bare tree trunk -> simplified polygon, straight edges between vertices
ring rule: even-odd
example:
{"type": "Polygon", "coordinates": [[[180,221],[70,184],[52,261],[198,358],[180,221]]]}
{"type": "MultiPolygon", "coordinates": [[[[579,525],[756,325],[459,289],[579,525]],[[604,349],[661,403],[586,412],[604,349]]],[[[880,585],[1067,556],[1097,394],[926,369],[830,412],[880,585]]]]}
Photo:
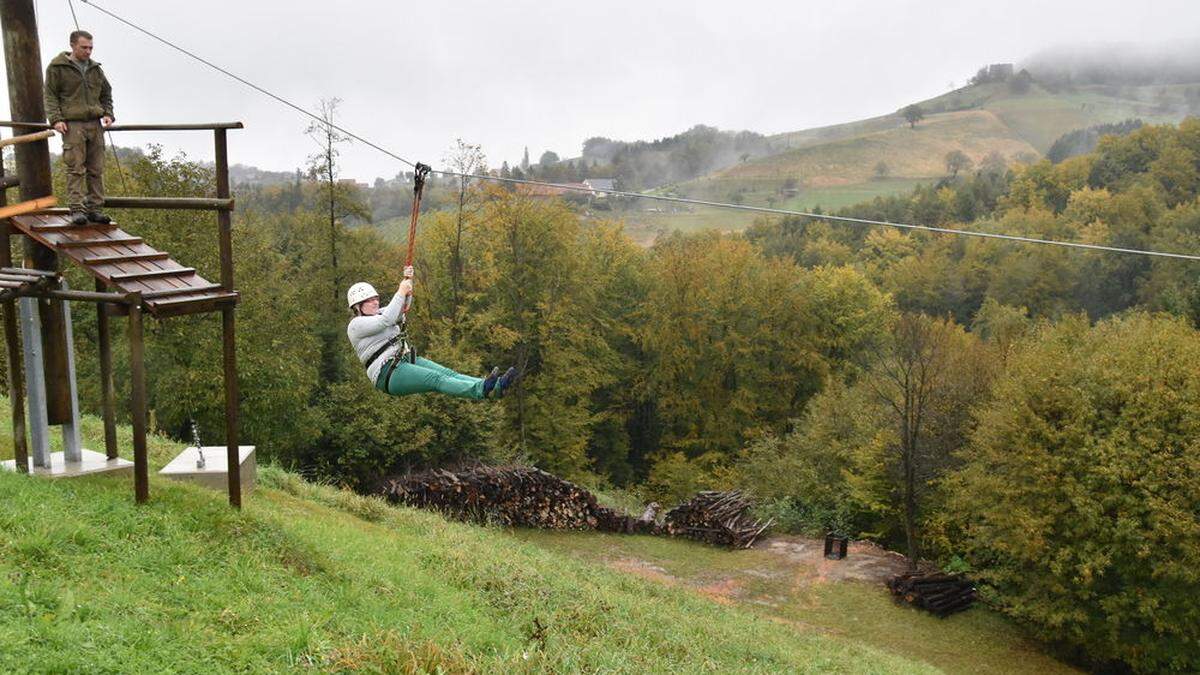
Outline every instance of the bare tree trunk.
{"type": "Polygon", "coordinates": [[[916,474],[914,462],[912,458],[912,448],[905,451],[904,471],[905,497],[905,512],[904,517],[908,564],[909,571],[916,571],[920,553],[917,533],[916,518],[917,505],[916,494],[916,474]]]}
{"type": "Polygon", "coordinates": [[[466,195],[467,181],[466,177],[460,177],[460,190],[458,202],[458,208],[455,239],[451,262],[452,297],[451,302],[451,340],[457,343],[458,335],[458,311],[462,272],[461,245],[464,226],[464,214],[466,195]]]}
{"type": "Polygon", "coordinates": [[[335,189],[332,148],[333,136],[332,128],[330,126],[327,130],[327,142],[326,155],[327,159],[328,197],[332,277],[332,289],[333,299],[336,304],[339,298],[339,288],[340,282],[338,269],[336,220],[335,209],[335,189]]]}
{"type": "MultiPolygon", "coordinates": [[[[517,366],[523,372],[527,366],[528,360],[528,339],[527,328],[524,315],[524,297],[518,287],[514,295],[514,310],[518,331],[523,340],[517,345],[517,366]]],[[[517,420],[522,454],[527,451],[527,443],[524,386],[517,390],[517,420]]],[[[521,245],[518,220],[514,218],[510,225],[510,245],[513,256],[513,271],[522,269],[521,245]]]]}

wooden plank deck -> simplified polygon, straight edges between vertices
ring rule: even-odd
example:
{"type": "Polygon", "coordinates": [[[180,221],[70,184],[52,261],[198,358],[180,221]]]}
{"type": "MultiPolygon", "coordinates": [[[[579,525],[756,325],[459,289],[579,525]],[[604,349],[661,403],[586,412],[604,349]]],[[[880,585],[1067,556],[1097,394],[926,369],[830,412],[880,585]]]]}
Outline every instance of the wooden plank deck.
{"type": "Polygon", "coordinates": [[[193,268],[186,267],[171,259],[168,254],[155,249],[140,238],[123,231],[117,224],[99,224],[71,225],[64,213],[43,213],[12,217],[10,221],[14,228],[66,257],[115,290],[124,293],[142,291],[147,312],[156,317],[173,316],[214,310],[238,300],[237,291],[230,291],[201,277],[193,268]]]}

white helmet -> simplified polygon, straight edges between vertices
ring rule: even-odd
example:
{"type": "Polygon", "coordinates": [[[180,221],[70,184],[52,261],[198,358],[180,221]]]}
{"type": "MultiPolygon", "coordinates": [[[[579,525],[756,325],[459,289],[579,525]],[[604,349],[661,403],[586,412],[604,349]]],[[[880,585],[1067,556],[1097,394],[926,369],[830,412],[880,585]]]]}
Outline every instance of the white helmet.
{"type": "Polygon", "coordinates": [[[375,288],[370,284],[366,282],[359,282],[354,284],[348,289],[347,296],[348,307],[352,308],[356,305],[372,298],[377,298],[378,294],[375,288]]]}

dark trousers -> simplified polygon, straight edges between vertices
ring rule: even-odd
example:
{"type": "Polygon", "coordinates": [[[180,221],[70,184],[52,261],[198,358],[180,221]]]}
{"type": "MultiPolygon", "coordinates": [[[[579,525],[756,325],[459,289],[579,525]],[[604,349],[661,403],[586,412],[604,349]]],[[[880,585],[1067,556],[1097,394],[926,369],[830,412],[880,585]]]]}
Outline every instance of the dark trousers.
{"type": "Polygon", "coordinates": [[[104,168],[104,148],[103,129],[99,120],[67,120],[68,129],[63,139],[63,158],[67,171],[68,206],[73,210],[91,211],[99,208],[104,202],[103,172],[104,168]]]}

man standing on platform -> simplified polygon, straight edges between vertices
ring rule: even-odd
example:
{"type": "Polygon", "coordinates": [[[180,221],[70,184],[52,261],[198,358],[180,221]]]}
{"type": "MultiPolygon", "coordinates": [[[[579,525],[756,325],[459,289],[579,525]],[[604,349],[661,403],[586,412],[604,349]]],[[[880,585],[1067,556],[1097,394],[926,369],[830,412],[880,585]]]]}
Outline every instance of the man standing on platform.
{"type": "Polygon", "coordinates": [[[112,89],[99,63],[91,59],[93,47],[92,34],[78,29],[70,34],[70,50],[54,58],[48,66],[45,81],[45,108],[49,122],[63,137],[63,159],[67,169],[67,186],[71,222],[78,225],[89,222],[108,223],[112,220],[98,210],[104,202],[103,176],[104,154],[103,129],[114,121],[112,89]]]}

